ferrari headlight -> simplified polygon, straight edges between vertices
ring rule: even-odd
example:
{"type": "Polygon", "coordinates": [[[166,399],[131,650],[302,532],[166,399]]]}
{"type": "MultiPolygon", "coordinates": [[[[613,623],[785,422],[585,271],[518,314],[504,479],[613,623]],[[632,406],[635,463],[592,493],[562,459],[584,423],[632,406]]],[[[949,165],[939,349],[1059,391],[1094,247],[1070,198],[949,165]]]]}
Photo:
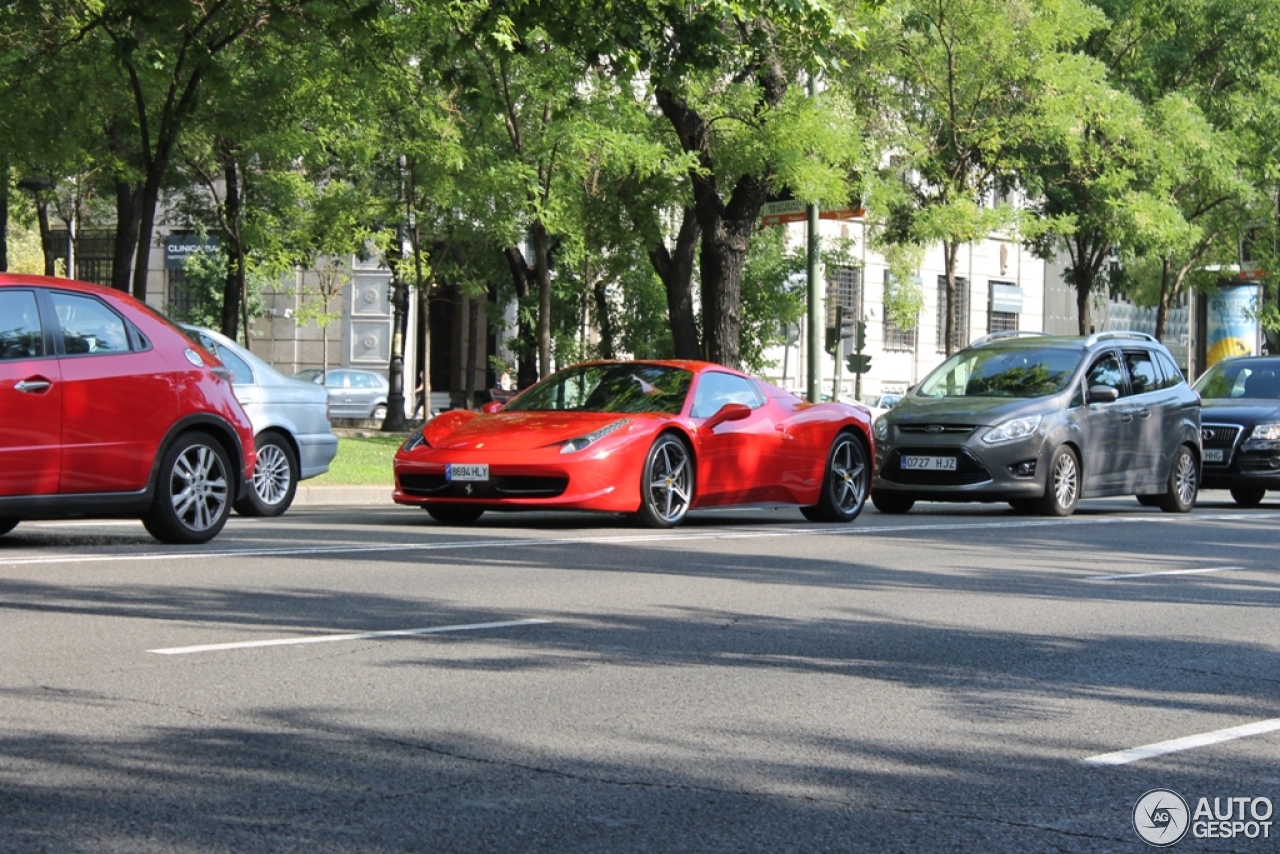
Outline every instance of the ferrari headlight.
{"type": "Polygon", "coordinates": [[[428,445],[423,434],[423,429],[420,428],[415,431],[406,439],[402,445],[401,450],[405,452],[409,452],[421,446],[428,445]]]}
{"type": "Polygon", "coordinates": [[[1012,419],[1001,423],[989,430],[983,437],[983,441],[988,444],[998,444],[1027,438],[1035,433],[1041,422],[1043,416],[1035,415],[1012,419]]]}
{"type": "Polygon", "coordinates": [[[631,419],[620,419],[585,435],[571,439],[563,443],[560,452],[562,454],[574,453],[582,450],[629,423],[631,419]]]}
{"type": "Polygon", "coordinates": [[[1249,441],[1267,441],[1271,442],[1280,441],[1280,422],[1269,422],[1256,425],[1249,436],[1249,441]]]}

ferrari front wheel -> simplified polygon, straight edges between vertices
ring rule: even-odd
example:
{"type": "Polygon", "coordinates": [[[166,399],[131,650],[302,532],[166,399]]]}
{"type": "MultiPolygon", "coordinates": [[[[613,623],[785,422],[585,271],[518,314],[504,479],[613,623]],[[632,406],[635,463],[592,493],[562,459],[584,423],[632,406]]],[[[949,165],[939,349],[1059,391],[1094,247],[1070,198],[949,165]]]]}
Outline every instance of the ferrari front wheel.
{"type": "Polygon", "coordinates": [[[816,522],[850,522],[860,514],[865,504],[870,476],[870,469],[867,463],[868,455],[861,442],[851,433],[845,432],[838,435],[831,448],[826,465],[820,500],[817,505],[799,508],[806,519],[816,522]]]}
{"type": "Polygon", "coordinates": [[[669,432],[658,437],[650,449],[641,474],[641,500],[637,518],[643,526],[653,528],[670,528],[682,521],[692,502],[694,495],[694,473],[692,457],[685,443],[669,432]]]}

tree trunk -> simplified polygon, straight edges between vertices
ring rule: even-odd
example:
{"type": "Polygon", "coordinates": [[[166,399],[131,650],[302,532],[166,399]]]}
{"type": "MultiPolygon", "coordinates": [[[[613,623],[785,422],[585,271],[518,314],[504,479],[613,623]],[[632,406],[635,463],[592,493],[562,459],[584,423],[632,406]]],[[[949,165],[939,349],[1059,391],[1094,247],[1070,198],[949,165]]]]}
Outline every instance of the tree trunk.
{"type": "Polygon", "coordinates": [[[676,359],[700,359],[701,355],[697,326],[692,304],[692,279],[695,254],[701,233],[694,208],[686,206],[683,211],[682,221],[673,253],[663,243],[650,250],[649,258],[665,287],[669,321],[674,347],[674,354],[676,359]]]}
{"type": "MultiPolygon", "coordinates": [[[[740,363],[741,280],[751,236],[757,228],[760,211],[768,196],[767,176],[742,175],[737,181],[727,203],[722,200],[717,187],[715,165],[710,155],[710,126],[698,112],[672,90],[660,89],[655,93],[658,105],[675,130],[684,151],[698,154],[699,167],[690,171],[696,217],[703,236],[699,256],[702,283],[703,345],[706,359],[736,368],[740,363]]],[[[785,82],[778,71],[760,73],[767,83],[761,98],[766,103],[775,104],[785,91],[785,82]]]]}
{"type": "MultiPolygon", "coordinates": [[[[242,306],[247,309],[245,297],[245,261],[241,233],[242,204],[238,165],[233,145],[220,139],[217,145],[218,156],[222,168],[225,187],[223,205],[223,217],[227,240],[226,254],[227,266],[221,317],[221,332],[234,341],[238,336],[238,329],[242,306]]],[[[246,348],[250,347],[247,327],[244,338],[246,348]]]]}
{"type": "Polygon", "coordinates": [[[598,329],[600,336],[600,357],[604,359],[615,359],[614,332],[612,320],[607,298],[607,284],[605,280],[599,279],[593,284],[591,289],[594,301],[598,329]]]}
{"type": "Polygon", "coordinates": [[[521,250],[515,246],[509,246],[504,251],[517,297],[517,338],[519,342],[517,353],[517,388],[525,389],[538,381],[538,372],[535,356],[537,349],[536,330],[530,328],[529,319],[532,315],[530,310],[531,278],[528,265],[521,250]]]}
{"type": "Polygon", "coordinates": [[[51,276],[56,275],[56,250],[53,243],[48,212],[48,200],[38,193],[35,197],[35,204],[37,215],[43,259],[44,275],[51,276]]]}
{"type": "Polygon", "coordinates": [[[944,261],[945,297],[943,309],[945,316],[942,320],[944,331],[944,355],[950,357],[955,351],[954,345],[957,319],[955,310],[956,300],[956,293],[955,270],[960,244],[953,242],[944,242],[944,261]]]}
{"type": "Polygon", "coordinates": [[[544,224],[539,219],[534,221],[530,229],[530,237],[533,243],[535,259],[535,270],[539,302],[537,328],[538,359],[539,377],[545,377],[551,373],[551,319],[552,307],[549,265],[550,261],[549,240],[544,224]]]}
{"type": "Polygon", "coordinates": [[[8,162],[0,163],[0,273],[8,271],[8,253],[7,249],[10,189],[10,167],[8,162]]]}

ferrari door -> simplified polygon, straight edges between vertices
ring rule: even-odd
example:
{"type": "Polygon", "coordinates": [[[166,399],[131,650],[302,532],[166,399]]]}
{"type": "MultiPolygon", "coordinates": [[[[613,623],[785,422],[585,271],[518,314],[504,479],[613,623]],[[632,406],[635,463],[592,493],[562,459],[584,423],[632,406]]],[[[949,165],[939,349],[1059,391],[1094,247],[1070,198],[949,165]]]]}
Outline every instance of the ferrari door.
{"type": "Polygon", "coordinates": [[[748,378],[712,370],[700,375],[693,391],[694,401],[690,414],[697,424],[705,424],[728,403],[743,404],[751,410],[745,418],[719,422],[709,429],[698,430],[698,474],[695,487],[698,505],[743,503],[767,500],[779,477],[778,434],[763,395],[748,378]]]}

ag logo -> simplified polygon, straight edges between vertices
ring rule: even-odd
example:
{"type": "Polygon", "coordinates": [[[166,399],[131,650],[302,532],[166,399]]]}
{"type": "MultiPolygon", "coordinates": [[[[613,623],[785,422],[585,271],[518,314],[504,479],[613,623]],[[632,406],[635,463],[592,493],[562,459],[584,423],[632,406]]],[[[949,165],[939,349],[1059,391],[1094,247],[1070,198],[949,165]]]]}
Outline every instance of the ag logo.
{"type": "Polygon", "coordinates": [[[1149,844],[1158,847],[1167,847],[1179,842],[1187,832],[1189,825],[1189,811],[1185,800],[1177,793],[1167,789],[1153,789],[1142,796],[1134,806],[1133,815],[1133,825],[1140,837],[1149,844]]]}

